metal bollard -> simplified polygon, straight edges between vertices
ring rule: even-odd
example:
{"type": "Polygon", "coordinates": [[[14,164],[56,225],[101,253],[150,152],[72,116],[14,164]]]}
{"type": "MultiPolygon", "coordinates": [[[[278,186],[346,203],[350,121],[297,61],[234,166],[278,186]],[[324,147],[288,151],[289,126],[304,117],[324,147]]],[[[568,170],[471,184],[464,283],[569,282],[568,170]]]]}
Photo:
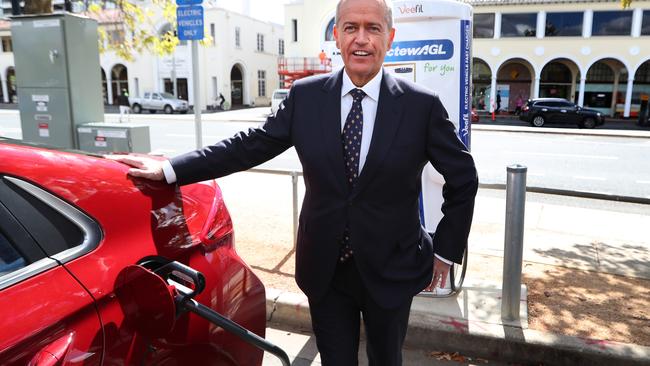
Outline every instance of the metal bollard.
{"type": "Polygon", "coordinates": [[[525,211],[526,179],[527,167],[518,164],[507,166],[506,205],[505,236],[501,315],[503,320],[514,321],[518,320],[520,311],[521,281],[523,249],[524,219],[525,211]]]}
{"type": "Polygon", "coordinates": [[[297,243],[298,221],[298,177],[299,173],[295,171],[292,171],[291,174],[293,190],[293,238],[294,250],[297,243]]]}

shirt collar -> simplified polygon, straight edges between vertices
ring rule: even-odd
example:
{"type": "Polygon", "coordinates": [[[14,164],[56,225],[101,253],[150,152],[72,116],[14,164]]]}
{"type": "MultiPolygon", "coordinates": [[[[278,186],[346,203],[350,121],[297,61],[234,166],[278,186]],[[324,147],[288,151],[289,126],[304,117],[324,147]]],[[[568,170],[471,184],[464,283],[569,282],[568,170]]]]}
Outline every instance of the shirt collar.
{"type": "MultiPolygon", "coordinates": [[[[365,92],[367,96],[371,98],[375,101],[378,101],[380,90],[381,82],[383,75],[383,66],[376,75],[368,82],[364,86],[359,88],[365,92]]],[[[353,83],[348,75],[346,70],[344,68],[341,92],[341,97],[343,97],[349,93],[353,89],[358,88],[353,83]]]]}

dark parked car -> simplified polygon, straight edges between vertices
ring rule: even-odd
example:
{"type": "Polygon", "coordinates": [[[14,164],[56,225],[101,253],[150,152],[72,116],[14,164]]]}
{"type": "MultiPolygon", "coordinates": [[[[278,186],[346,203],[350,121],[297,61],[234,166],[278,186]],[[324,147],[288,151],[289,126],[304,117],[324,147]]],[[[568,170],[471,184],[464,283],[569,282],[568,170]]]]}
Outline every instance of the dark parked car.
{"type": "Polygon", "coordinates": [[[533,126],[537,127],[541,127],[548,123],[576,124],[579,128],[592,128],[604,124],[604,117],[601,112],[594,110],[581,107],[565,99],[557,98],[536,98],[528,101],[522,109],[519,119],[528,122],[533,126]]]}
{"type": "Polygon", "coordinates": [[[126,165],[98,156],[32,146],[0,137],[0,297],[0,365],[262,365],[263,352],[195,314],[174,310],[172,294],[177,289],[200,283],[177,269],[190,267],[202,272],[204,289],[195,299],[263,337],[266,323],[264,286],[235,251],[232,222],[217,183],[213,180],[181,187],[128,178],[126,165]],[[167,282],[146,270],[173,268],[167,282]],[[173,260],[188,267],[167,266],[173,260]]]}

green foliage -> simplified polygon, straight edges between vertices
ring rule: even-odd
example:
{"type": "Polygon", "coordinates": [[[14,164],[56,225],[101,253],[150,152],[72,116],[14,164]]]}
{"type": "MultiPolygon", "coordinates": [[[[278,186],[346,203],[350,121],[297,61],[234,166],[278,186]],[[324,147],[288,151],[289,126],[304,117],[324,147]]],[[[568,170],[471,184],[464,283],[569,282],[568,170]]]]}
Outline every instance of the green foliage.
{"type": "MultiPolygon", "coordinates": [[[[95,2],[88,7],[88,16],[100,20],[99,29],[99,44],[100,52],[113,51],[120,57],[129,61],[133,61],[137,55],[146,51],[160,56],[172,54],[180,42],[174,31],[177,27],[176,16],[177,5],[174,0],[150,0],[151,7],[146,8],[139,6],[135,0],[115,0],[116,10],[104,10],[104,2],[95,2]],[[159,25],[169,23],[172,28],[166,32],[160,32],[159,25]]],[[[212,44],[211,36],[207,36],[199,43],[203,45],[212,44]]]]}
{"type": "Polygon", "coordinates": [[[632,2],[632,0],[621,0],[621,7],[624,9],[629,8],[632,2]]]}

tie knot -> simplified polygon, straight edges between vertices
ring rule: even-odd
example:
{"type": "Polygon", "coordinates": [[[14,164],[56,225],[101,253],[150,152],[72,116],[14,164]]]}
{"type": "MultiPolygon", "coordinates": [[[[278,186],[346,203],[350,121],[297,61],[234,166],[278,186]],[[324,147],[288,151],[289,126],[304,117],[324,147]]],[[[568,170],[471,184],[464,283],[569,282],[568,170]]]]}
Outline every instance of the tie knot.
{"type": "Polygon", "coordinates": [[[351,96],[352,95],[354,102],[358,102],[362,101],[366,94],[362,89],[355,88],[350,91],[351,96]]]}

